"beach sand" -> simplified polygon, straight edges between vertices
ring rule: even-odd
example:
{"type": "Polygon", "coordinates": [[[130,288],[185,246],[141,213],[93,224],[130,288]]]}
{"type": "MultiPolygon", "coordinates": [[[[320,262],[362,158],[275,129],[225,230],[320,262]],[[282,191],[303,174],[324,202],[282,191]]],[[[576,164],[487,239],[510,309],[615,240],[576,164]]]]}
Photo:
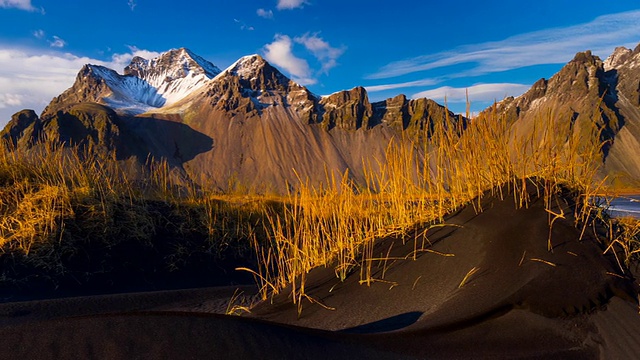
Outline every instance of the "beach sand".
{"type": "MultiPolygon", "coordinates": [[[[549,232],[549,215],[544,208],[543,200],[534,196],[528,207],[516,211],[512,196],[499,197],[487,195],[482,201],[483,212],[477,213],[471,205],[445,218],[446,227],[416,228],[409,236],[381,239],[375,246],[374,255],[390,259],[372,263],[372,284],[360,284],[360,271],[358,267],[341,283],[330,268],[317,269],[309,273],[306,294],[324,306],[304,300],[300,316],[287,291],[257,305],[243,317],[215,314],[225,311],[234,288],[216,288],[137,294],[126,294],[2,304],[0,308],[1,359],[85,358],[140,359],[180,358],[191,359],[448,359],[452,358],[573,359],[626,359],[640,357],[640,316],[638,312],[638,282],[629,271],[623,272],[611,255],[605,255],[591,227],[583,235],[573,225],[571,200],[561,197],[554,201],[556,214],[563,208],[565,219],[557,219],[549,232]],[[549,233],[554,250],[548,252],[549,233]]],[[[253,291],[251,287],[245,287],[246,295],[253,291]]]]}

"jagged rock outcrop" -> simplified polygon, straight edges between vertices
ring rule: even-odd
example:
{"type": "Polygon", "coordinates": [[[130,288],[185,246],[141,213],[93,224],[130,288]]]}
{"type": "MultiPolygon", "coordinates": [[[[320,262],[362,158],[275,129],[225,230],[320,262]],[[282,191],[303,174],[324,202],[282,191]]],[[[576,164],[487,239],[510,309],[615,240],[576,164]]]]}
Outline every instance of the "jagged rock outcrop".
{"type": "Polygon", "coordinates": [[[99,66],[87,64],[83,66],[76,77],[74,84],[60,95],[54,98],[43,111],[41,116],[46,118],[52,116],[58,111],[63,110],[75,104],[83,102],[88,102],[101,103],[103,98],[109,95],[111,91],[108,87],[107,83],[101,76],[101,72],[111,72],[117,75],[115,71],[99,66]]]}
{"type": "Polygon", "coordinates": [[[348,91],[342,91],[335,93],[323,98],[320,102],[323,110],[321,121],[325,128],[330,129],[336,128],[346,130],[356,130],[362,128],[370,128],[369,121],[373,113],[371,104],[370,104],[366,90],[362,87],[357,87],[348,91]]]}
{"type": "Polygon", "coordinates": [[[132,59],[129,65],[124,68],[124,75],[134,76],[146,80],[153,85],[158,87],[164,84],[168,84],[176,80],[203,75],[210,79],[217,75],[222,71],[213,64],[185,48],[181,48],[166,52],[160,56],[150,60],[137,56],[132,59]]]}
{"type": "Polygon", "coordinates": [[[4,140],[10,147],[24,146],[36,140],[41,128],[41,123],[39,118],[33,110],[23,110],[13,115],[11,119],[5,127],[0,133],[0,138],[4,140]]]}
{"type": "Polygon", "coordinates": [[[406,96],[401,94],[393,98],[373,104],[374,113],[373,118],[376,123],[385,123],[397,130],[406,132],[411,138],[420,138],[432,134],[435,123],[448,119],[453,122],[462,121],[467,121],[461,116],[457,116],[441,105],[430,99],[422,98],[410,100],[406,96]]]}
{"type": "Polygon", "coordinates": [[[203,95],[207,100],[209,106],[214,109],[227,112],[231,115],[242,114],[259,114],[268,106],[291,106],[309,123],[315,122],[313,111],[317,98],[308,90],[289,79],[258,55],[250,55],[242,58],[225,70],[213,81],[209,85],[203,95]]]}

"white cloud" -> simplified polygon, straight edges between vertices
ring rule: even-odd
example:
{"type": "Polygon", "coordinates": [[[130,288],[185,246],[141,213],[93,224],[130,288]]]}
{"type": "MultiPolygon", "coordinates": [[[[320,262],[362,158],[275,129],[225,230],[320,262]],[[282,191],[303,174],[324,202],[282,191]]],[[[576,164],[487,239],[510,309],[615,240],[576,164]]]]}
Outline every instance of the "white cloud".
{"type": "Polygon", "coordinates": [[[40,51],[19,50],[4,46],[0,46],[0,128],[4,126],[12,114],[24,108],[29,108],[39,112],[54,98],[72,85],[79,70],[86,64],[104,65],[121,72],[134,56],[139,56],[149,59],[158,56],[157,52],[142,50],[132,46],[129,47],[130,52],[122,54],[114,54],[109,61],[104,61],[87,57],[80,57],[73,54],[54,51],[44,54],[40,51]]]}
{"type": "Polygon", "coordinates": [[[7,108],[5,107],[10,107],[21,106],[23,103],[24,95],[18,94],[4,93],[6,94],[0,94],[0,109],[7,108]]]}
{"type": "Polygon", "coordinates": [[[58,48],[62,48],[68,44],[64,40],[57,36],[53,36],[53,40],[49,41],[50,46],[53,47],[58,48]]]}
{"type": "Polygon", "coordinates": [[[133,57],[138,56],[147,60],[152,59],[158,57],[162,53],[137,48],[136,46],[127,45],[129,52],[127,53],[121,53],[113,54],[110,62],[104,65],[108,67],[118,71],[122,71],[131,61],[133,57]]]}
{"type": "Polygon", "coordinates": [[[459,64],[476,64],[467,74],[478,75],[543,64],[559,64],[567,62],[578,52],[590,49],[595,55],[608,56],[616,46],[624,46],[633,47],[637,44],[640,31],[640,10],[601,16],[588,23],[568,27],[547,29],[513,36],[500,41],[462,46],[450,50],[389,63],[367,78],[374,79],[389,78],[459,64]]]}
{"type": "Polygon", "coordinates": [[[135,11],[134,10],[137,5],[137,4],[136,0],[128,0],[128,3],[127,3],[131,10],[131,11],[135,11]]]}
{"type": "Polygon", "coordinates": [[[367,92],[375,92],[389,90],[404,88],[423,86],[429,86],[437,84],[441,82],[441,80],[433,79],[423,79],[421,80],[411,81],[407,82],[390,84],[386,84],[370,86],[366,86],[367,92]]]}
{"type": "Polygon", "coordinates": [[[40,29],[33,31],[32,35],[38,39],[43,39],[45,37],[45,33],[44,30],[40,29]]]}
{"type": "Polygon", "coordinates": [[[272,19],[273,17],[273,11],[271,10],[266,10],[261,8],[256,11],[257,15],[263,18],[268,19],[272,19]]]}
{"type": "Polygon", "coordinates": [[[39,9],[37,9],[31,4],[31,0],[0,0],[0,7],[3,8],[15,8],[28,11],[36,11],[39,9]]]}
{"type": "Polygon", "coordinates": [[[317,58],[321,62],[322,66],[321,72],[326,74],[329,70],[337,65],[337,60],[346,50],[344,47],[338,48],[333,47],[316,34],[309,35],[308,33],[302,36],[294,38],[294,41],[301,44],[317,58]]]}
{"type": "Polygon", "coordinates": [[[278,0],[277,7],[278,10],[291,9],[299,8],[303,6],[303,5],[308,3],[304,0],[278,0]]]}
{"type": "Polygon", "coordinates": [[[314,84],[318,81],[312,78],[311,70],[306,60],[297,57],[292,53],[293,41],[289,36],[277,34],[275,37],[273,42],[264,46],[264,56],[266,60],[275,65],[282,68],[288,72],[293,76],[293,80],[302,85],[309,85],[314,84]]]}
{"type": "Polygon", "coordinates": [[[495,100],[499,101],[509,96],[519,96],[528,90],[531,85],[508,83],[491,83],[487,84],[478,84],[464,88],[455,88],[446,86],[413,94],[412,98],[427,98],[439,101],[447,100],[447,102],[466,102],[466,96],[468,92],[470,102],[485,102],[489,101],[493,102],[495,100]]]}

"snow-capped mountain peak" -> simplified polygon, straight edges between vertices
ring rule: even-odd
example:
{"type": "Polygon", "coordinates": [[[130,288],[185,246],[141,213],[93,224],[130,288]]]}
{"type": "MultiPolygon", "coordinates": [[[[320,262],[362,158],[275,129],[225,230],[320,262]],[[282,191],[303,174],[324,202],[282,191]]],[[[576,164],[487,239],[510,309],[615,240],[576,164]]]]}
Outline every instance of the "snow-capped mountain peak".
{"type": "Polygon", "coordinates": [[[184,47],[168,51],[152,59],[146,59],[137,56],[132,59],[129,65],[125,67],[123,75],[105,67],[96,65],[87,65],[80,71],[74,85],[51,103],[46,111],[53,111],[60,103],[95,102],[107,105],[118,112],[133,115],[171,108],[192,95],[207,89],[208,85],[229,77],[239,79],[242,91],[268,91],[272,90],[285,91],[291,87],[300,88],[259,55],[244,56],[224,71],[184,47]]]}
{"type": "Polygon", "coordinates": [[[225,70],[224,72],[241,78],[248,79],[252,78],[258,72],[260,68],[264,67],[267,63],[260,55],[255,54],[251,55],[243,56],[225,70]]]}
{"type": "Polygon", "coordinates": [[[152,59],[145,59],[141,57],[134,57],[128,66],[124,70],[124,75],[103,66],[86,64],[80,71],[73,86],[58,97],[45,109],[45,113],[54,111],[56,107],[65,103],[94,102],[104,104],[121,113],[132,115],[143,113],[168,106],[181,100],[205,86],[212,79],[221,72],[219,68],[185,48],[181,48],[168,51],[152,59]]]}
{"type": "Polygon", "coordinates": [[[107,87],[101,94],[102,98],[99,102],[103,102],[107,105],[122,112],[135,114],[145,112],[153,108],[159,108],[163,106],[167,103],[167,99],[153,86],[148,82],[138,77],[129,75],[122,76],[115,71],[105,67],[96,65],[85,65],[87,76],[91,76],[101,81],[107,87]]]}
{"type": "Polygon", "coordinates": [[[624,47],[617,47],[613,53],[604,61],[604,68],[606,71],[617,68],[619,66],[625,63],[625,61],[631,57],[633,53],[633,50],[624,47]]]}
{"type": "MultiPolygon", "coordinates": [[[[149,60],[138,57],[133,58],[130,64],[124,70],[125,76],[135,77],[141,79],[157,90],[156,92],[165,100],[162,106],[173,104],[199,89],[222,71],[216,66],[185,48],[181,48],[168,51],[155,58],[149,60]]],[[[156,107],[153,103],[148,105],[156,107]]]]}
{"type": "Polygon", "coordinates": [[[183,78],[194,77],[202,75],[210,79],[222,72],[216,66],[185,48],[171,50],[164,53],[155,58],[148,60],[137,56],[133,58],[131,62],[124,70],[124,75],[132,75],[147,81],[154,87],[159,87],[164,83],[183,78]]]}

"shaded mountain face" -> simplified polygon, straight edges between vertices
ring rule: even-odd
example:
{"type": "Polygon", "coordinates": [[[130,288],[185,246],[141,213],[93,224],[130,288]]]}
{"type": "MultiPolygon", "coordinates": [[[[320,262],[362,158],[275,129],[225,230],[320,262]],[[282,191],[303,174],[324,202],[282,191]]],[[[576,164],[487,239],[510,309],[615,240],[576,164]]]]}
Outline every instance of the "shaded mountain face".
{"type": "Polygon", "coordinates": [[[354,180],[364,183],[365,166],[374,166],[385,161],[385,151],[390,141],[404,132],[417,136],[426,136],[433,123],[455,115],[428,99],[410,100],[403,96],[371,104],[365,89],[360,87],[323,97],[318,96],[288,78],[258,55],[245,56],[223,71],[186,49],[176,49],[149,60],[135,57],[125,69],[123,75],[102,66],[86,65],[80,71],[73,86],[54,99],[39,117],[31,112],[17,113],[1,135],[17,144],[24,146],[43,136],[77,144],[90,143],[105,151],[115,150],[119,159],[143,163],[148,157],[168,159],[169,164],[193,180],[225,190],[240,185],[260,191],[285,192],[296,187],[301,179],[315,184],[326,182],[331,174],[343,174],[347,169],[354,180]]]}
{"type": "Polygon", "coordinates": [[[515,136],[537,132],[544,126],[565,129],[567,140],[572,135],[582,141],[598,140],[603,143],[602,158],[604,165],[600,176],[608,178],[610,182],[636,186],[640,177],[640,46],[634,50],[618,47],[613,54],[604,61],[588,52],[579,53],[567,65],[549,79],[542,79],[535,83],[529,91],[516,98],[508,98],[497,104],[498,112],[504,115],[512,123],[511,130],[515,136]],[[599,130],[599,139],[591,139],[590,129],[594,126],[599,130]]]}
{"type": "Polygon", "coordinates": [[[38,138],[33,135],[39,133],[41,127],[41,123],[36,113],[32,110],[23,110],[13,115],[11,119],[0,133],[0,138],[12,146],[24,146],[29,143],[31,143],[38,138]]]}

